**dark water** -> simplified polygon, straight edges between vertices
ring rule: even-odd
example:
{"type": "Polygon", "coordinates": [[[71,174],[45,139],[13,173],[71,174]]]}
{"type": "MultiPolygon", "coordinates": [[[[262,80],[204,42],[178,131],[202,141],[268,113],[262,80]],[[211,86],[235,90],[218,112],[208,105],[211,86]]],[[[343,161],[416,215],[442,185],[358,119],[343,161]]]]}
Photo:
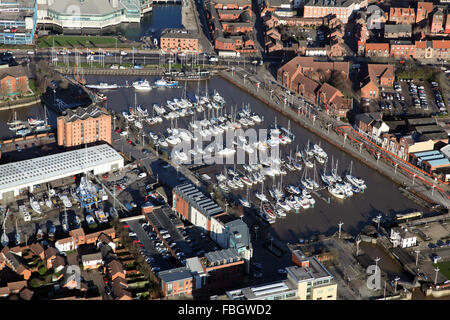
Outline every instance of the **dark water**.
{"type": "MultiPolygon", "coordinates": [[[[337,231],[339,221],[344,222],[343,230],[355,235],[373,218],[379,214],[386,216],[392,216],[400,212],[412,209],[421,209],[418,205],[402,195],[395,185],[389,180],[357,161],[353,161],[353,173],[365,179],[368,189],[362,194],[356,194],[352,198],[344,200],[331,199],[331,204],[315,197],[316,202],[315,207],[295,213],[290,213],[284,218],[271,225],[275,233],[281,240],[294,242],[300,237],[304,238],[317,233],[331,234],[337,231]]],[[[215,77],[208,81],[208,91],[216,90],[227,100],[226,108],[229,113],[232,106],[241,108],[243,104],[250,104],[251,110],[264,117],[264,122],[254,128],[266,128],[272,126],[277,115],[277,125],[287,127],[288,120],[284,117],[238,88],[219,77],[215,77]]],[[[154,89],[147,93],[136,93],[137,103],[146,107],[151,115],[152,103],[159,103],[164,105],[167,99],[178,98],[182,97],[184,90],[180,88],[167,88],[165,89],[154,89]]],[[[108,99],[107,107],[118,112],[124,111],[130,106],[134,106],[134,89],[122,89],[106,92],[108,99]]],[[[300,150],[304,148],[308,140],[312,143],[319,143],[319,138],[296,124],[291,123],[291,129],[296,136],[295,141],[291,144],[280,148],[284,155],[289,155],[289,149],[294,156],[297,144],[300,150]]],[[[329,159],[338,160],[339,165],[338,170],[341,174],[349,168],[352,158],[332,145],[322,141],[321,145],[328,155],[329,159]]],[[[134,81],[137,77],[101,77],[87,76],[88,83],[96,83],[100,81],[121,84],[134,81]]],[[[144,132],[164,133],[167,137],[166,128],[170,127],[170,120],[164,120],[164,122],[154,126],[144,125],[144,132]]],[[[283,179],[283,184],[299,184],[302,172],[289,172],[283,179]]],[[[188,128],[188,123],[192,120],[191,116],[177,119],[179,128],[188,128]]],[[[259,183],[250,190],[250,200],[258,207],[260,201],[253,197],[253,192],[262,188],[259,183]]],[[[187,92],[197,93],[198,87],[198,82],[187,82],[187,92]]],[[[265,182],[266,194],[269,198],[268,189],[272,187],[272,178],[267,177],[265,182]]],[[[223,165],[217,165],[207,169],[223,172],[223,165]]],[[[200,82],[200,93],[205,91],[205,82],[200,82]]],[[[33,112],[40,112],[32,108],[22,113],[33,112]]],[[[317,175],[323,168],[319,165],[317,169],[317,175]]],[[[329,197],[329,193],[325,190],[322,195],[329,197]]],[[[203,119],[203,114],[199,114],[197,120],[203,119]]],[[[214,171],[209,171],[210,176],[214,178],[214,171]]],[[[246,191],[240,190],[241,194],[245,195],[246,191]]],[[[274,182],[279,182],[279,176],[274,182]]],[[[0,112],[0,118],[4,118],[0,112]]]]}
{"type": "Polygon", "coordinates": [[[387,254],[385,250],[378,245],[368,243],[364,242],[361,242],[360,245],[361,250],[364,252],[372,259],[380,258],[378,264],[381,270],[387,273],[389,279],[396,278],[394,277],[399,276],[401,280],[406,281],[411,281],[411,275],[405,272],[401,265],[397,261],[387,254]]]}
{"type": "Polygon", "coordinates": [[[182,28],[181,19],[181,5],[158,5],[153,5],[153,11],[146,14],[141,20],[140,25],[136,24],[133,24],[122,26],[120,31],[127,39],[134,40],[139,40],[143,36],[152,35],[159,39],[162,30],[166,28],[182,28]]]}

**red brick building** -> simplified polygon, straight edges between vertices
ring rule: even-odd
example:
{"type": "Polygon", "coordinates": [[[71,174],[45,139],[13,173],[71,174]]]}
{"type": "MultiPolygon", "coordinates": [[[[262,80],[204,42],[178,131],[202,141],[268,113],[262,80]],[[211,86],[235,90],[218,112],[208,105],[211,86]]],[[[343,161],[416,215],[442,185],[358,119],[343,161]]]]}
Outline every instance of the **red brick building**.
{"type": "Polygon", "coordinates": [[[433,10],[433,3],[431,2],[418,2],[417,7],[416,21],[414,22],[418,23],[424,20],[428,19],[428,18],[430,14],[433,10]]]}
{"type": "Polygon", "coordinates": [[[8,67],[8,65],[0,66],[0,97],[12,96],[26,93],[30,90],[28,86],[28,79],[26,75],[25,71],[23,67],[19,65],[19,66],[8,67]]]}
{"type": "Polygon", "coordinates": [[[199,38],[198,34],[190,31],[179,29],[165,29],[162,33],[160,39],[160,45],[161,49],[165,52],[178,53],[190,53],[199,52],[199,38]]]}
{"type": "Polygon", "coordinates": [[[430,30],[431,33],[442,33],[444,30],[445,15],[442,9],[441,8],[437,8],[432,14],[430,30]]]}
{"type": "Polygon", "coordinates": [[[396,58],[401,58],[414,57],[415,55],[415,51],[416,47],[415,44],[410,41],[391,41],[390,46],[390,56],[396,58]]]}
{"type": "Polygon", "coordinates": [[[112,129],[111,116],[106,109],[92,105],[86,108],[80,107],[74,110],[68,109],[65,115],[57,118],[57,135],[58,145],[68,147],[77,146],[98,141],[104,141],[111,144],[112,129]]]}
{"type": "Polygon", "coordinates": [[[414,24],[416,19],[415,10],[415,9],[410,7],[406,8],[391,7],[390,9],[389,16],[389,20],[390,22],[394,22],[397,24],[414,24]]]}

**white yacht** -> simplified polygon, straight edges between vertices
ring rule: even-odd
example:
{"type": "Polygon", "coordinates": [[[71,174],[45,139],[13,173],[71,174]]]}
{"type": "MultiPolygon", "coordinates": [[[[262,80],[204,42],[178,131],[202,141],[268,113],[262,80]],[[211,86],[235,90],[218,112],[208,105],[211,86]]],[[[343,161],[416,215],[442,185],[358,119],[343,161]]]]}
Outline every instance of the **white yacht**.
{"type": "Polygon", "coordinates": [[[138,91],[150,91],[152,88],[148,80],[138,80],[140,81],[133,82],[132,85],[133,88],[138,91]]]}
{"type": "Polygon", "coordinates": [[[31,195],[30,200],[29,198],[31,208],[37,213],[40,214],[42,214],[42,210],[40,206],[38,201],[32,196],[31,195]]]}
{"type": "Polygon", "coordinates": [[[335,197],[339,199],[345,199],[346,196],[344,191],[342,189],[335,185],[331,185],[327,188],[330,193],[331,194],[335,197]]]}

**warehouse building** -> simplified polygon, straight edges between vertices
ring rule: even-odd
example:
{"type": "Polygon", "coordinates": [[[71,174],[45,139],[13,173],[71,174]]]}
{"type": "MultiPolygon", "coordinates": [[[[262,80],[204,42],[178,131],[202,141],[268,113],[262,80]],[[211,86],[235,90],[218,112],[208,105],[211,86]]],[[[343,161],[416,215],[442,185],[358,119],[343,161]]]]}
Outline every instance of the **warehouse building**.
{"type": "Polygon", "coordinates": [[[12,163],[5,164],[0,166],[0,200],[5,200],[9,201],[20,194],[21,190],[28,189],[31,193],[33,190],[33,186],[37,184],[42,184],[63,178],[86,172],[91,172],[95,175],[103,174],[111,171],[120,170],[124,165],[124,159],[110,146],[106,144],[96,146],[83,148],[71,151],[36,158],[12,163]]]}

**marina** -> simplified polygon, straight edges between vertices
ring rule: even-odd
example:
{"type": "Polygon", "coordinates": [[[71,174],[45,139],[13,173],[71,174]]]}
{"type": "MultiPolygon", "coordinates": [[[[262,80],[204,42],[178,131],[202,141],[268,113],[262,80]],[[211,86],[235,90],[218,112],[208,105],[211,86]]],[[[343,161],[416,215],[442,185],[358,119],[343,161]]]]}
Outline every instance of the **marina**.
{"type": "MultiPolygon", "coordinates": [[[[417,204],[404,197],[395,184],[358,162],[352,162],[351,158],[335,147],[321,140],[296,124],[290,123],[291,130],[296,140],[280,148],[280,155],[284,162],[284,166],[281,171],[290,171],[285,175],[277,175],[266,170],[270,175],[266,175],[264,195],[269,200],[270,195],[269,190],[279,185],[282,178],[284,186],[290,184],[301,187],[302,174],[308,170],[308,176],[304,180],[308,185],[312,182],[314,187],[314,175],[319,188],[307,189],[316,202],[307,209],[305,200],[298,213],[292,212],[276,220],[271,226],[282,240],[291,241],[301,236],[306,236],[317,233],[331,233],[337,230],[337,223],[341,220],[346,224],[346,231],[357,234],[358,226],[381,213],[387,216],[413,208],[417,208],[417,204]],[[347,199],[341,199],[333,195],[321,178],[327,168],[332,171],[331,161],[334,169],[343,181],[348,194],[355,193],[357,187],[347,179],[347,175],[362,177],[367,188],[347,199]],[[314,154],[313,149],[321,155],[321,150],[327,154],[328,161],[319,162],[321,157],[314,154]],[[311,155],[306,158],[296,156],[297,144],[301,154],[308,151],[311,155]],[[393,199],[389,208],[386,201],[381,202],[380,198],[393,199]],[[382,188],[372,188],[369,186],[382,184],[382,188]],[[309,150],[305,150],[309,139],[309,150]],[[301,169],[292,171],[288,167],[301,169]],[[300,161],[288,161],[296,158],[300,161]]],[[[137,99],[144,107],[151,118],[160,117],[151,121],[143,121],[143,131],[146,136],[158,141],[158,149],[169,151],[182,140],[182,136],[172,137],[166,128],[178,130],[185,129],[192,134],[196,130],[190,124],[195,123],[194,119],[206,124],[215,115],[217,119],[235,114],[237,119],[246,105],[262,120],[258,125],[255,120],[252,128],[257,130],[275,126],[275,112],[257,100],[220,78],[214,77],[207,84],[210,97],[216,91],[225,101],[224,107],[219,109],[209,108],[195,110],[195,114],[189,114],[187,110],[192,108],[180,108],[185,115],[176,117],[173,110],[169,110],[168,101],[172,101],[185,99],[193,103],[189,97],[205,95],[206,81],[181,83],[181,87],[170,90],[162,89],[145,93],[137,92],[129,88],[107,92],[109,108],[121,114],[130,107],[134,108],[136,104],[133,98],[137,93],[137,99]]],[[[242,187],[237,183],[237,179],[224,183],[219,182],[223,192],[230,195],[237,203],[251,204],[259,213],[261,202],[253,191],[260,191],[261,183],[254,184],[250,187],[248,180],[257,180],[258,176],[241,177],[242,187]]],[[[228,166],[213,164],[202,168],[198,172],[199,176],[206,173],[216,183],[215,175],[219,173],[227,177],[223,172],[228,166]]],[[[289,125],[288,119],[277,115],[277,126],[287,129],[289,125]]],[[[177,156],[182,160],[192,155],[182,151],[177,152],[177,156]]],[[[111,77],[115,83],[135,80],[111,77]]],[[[234,171],[246,172],[243,166],[237,165],[234,171]]],[[[235,152],[221,148],[222,155],[235,152]]],[[[191,150],[198,153],[208,151],[205,147],[201,150],[191,150]]],[[[89,82],[95,82],[96,78],[88,75],[89,82]]],[[[244,152],[248,158],[251,151],[247,146],[248,152],[244,152]]],[[[211,134],[211,127],[203,128],[211,134]]],[[[279,201],[280,205],[287,207],[285,202],[279,201]]],[[[207,145],[211,151],[216,147],[207,145]]],[[[234,142],[244,144],[240,139],[234,142]]],[[[209,135],[204,129],[202,134],[209,135]]],[[[327,176],[334,176],[331,171],[327,176]]]]}
{"type": "MultiPolygon", "coordinates": [[[[282,186],[292,185],[308,190],[315,203],[306,209],[294,204],[291,197],[273,203],[279,208],[288,208],[291,200],[292,206],[300,208],[297,214],[293,209],[270,225],[281,240],[289,241],[319,233],[329,234],[335,232],[339,221],[343,220],[347,232],[357,234],[361,225],[381,213],[387,217],[411,209],[417,209],[419,205],[404,196],[397,186],[371,169],[356,161],[335,147],[282,116],[222,78],[214,77],[207,81],[181,81],[177,87],[163,87],[146,91],[138,91],[128,85],[143,79],[136,77],[86,76],[87,83],[92,84],[106,83],[119,85],[118,89],[103,91],[107,99],[105,104],[108,109],[127,116],[131,121],[128,125],[142,125],[142,131],[148,139],[157,140],[159,148],[168,152],[183,139],[191,139],[188,132],[172,138],[167,129],[191,132],[192,137],[196,129],[189,124],[203,121],[203,125],[215,118],[235,117],[239,122],[240,114],[247,105],[253,115],[238,123],[242,130],[251,128],[256,130],[274,128],[275,122],[285,138],[288,127],[295,138],[290,143],[284,144],[280,143],[281,170],[288,174],[274,174],[277,171],[265,170],[264,194],[268,200],[273,201],[269,191],[277,188],[285,191],[282,186]],[[350,174],[363,179],[368,189],[342,200],[332,194],[322,177],[333,177],[332,170],[337,168],[338,175],[348,183],[346,175],[350,174]],[[210,98],[217,92],[225,101],[224,106],[219,108],[207,107],[197,109],[192,107],[174,108],[184,115],[176,117],[168,102],[189,106],[188,102],[194,105],[195,96],[204,96],[207,88],[210,98]],[[315,180],[319,187],[314,189],[302,188],[302,174],[307,173],[303,180],[308,185],[315,180]],[[321,148],[327,155],[328,161],[320,163],[321,148]],[[131,115],[130,110],[136,112],[136,116],[131,115]],[[317,158],[313,151],[318,150],[317,158]],[[377,188],[370,188],[375,185],[381,186],[377,188]],[[254,124],[249,126],[248,120],[254,124]]],[[[255,191],[261,191],[261,183],[251,181],[262,177],[251,174],[240,180],[244,187],[239,187],[236,180],[221,186],[225,194],[230,196],[236,204],[240,204],[240,198],[260,212],[261,201],[256,198],[255,191]]],[[[244,152],[247,160],[260,149],[241,140],[235,139],[243,147],[236,152],[226,150],[227,145],[220,150],[225,160],[244,152]]],[[[207,174],[215,185],[218,182],[215,175],[229,168],[234,169],[232,165],[214,164],[203,166],[197,171],[198,175],[207,174]]],[[[3,124],[0,124],[0,132],[5,136],[10,136],[6,123],[12,121],[14,115],[10,112],[3,112],[3,124]]],[[[29,109],[28,113],[38,119],[42,119],[43,107],[37,106],[29,109]]],[[[224,123],[219,123],[213,127],[203,127],[203,134],[209,134],[211,139],[211,130],[224,130],[224,123]]],[[[56,115],[48,109],[48,122],[55,127],[56,115]]],[[[182,160],[189,156],[194,159],[192,154],[180,150],[178,154],[182,160]]],[[[236,166],[234,171],[245,173],[244,164],[236,166]]],[[[206,148],[215,149],[214,143],[213,146],[206,145],[202,150],[191,150],[195,152],[207,152],[206,148]]],[[[17,119],[25,119],[23,110],[18,110],[17,119]]],[[[151,84],[161,77],[146,78],[151,84]]],[[[266,143],[276,143],[277,139],[266,139],[266,143]]]]}

